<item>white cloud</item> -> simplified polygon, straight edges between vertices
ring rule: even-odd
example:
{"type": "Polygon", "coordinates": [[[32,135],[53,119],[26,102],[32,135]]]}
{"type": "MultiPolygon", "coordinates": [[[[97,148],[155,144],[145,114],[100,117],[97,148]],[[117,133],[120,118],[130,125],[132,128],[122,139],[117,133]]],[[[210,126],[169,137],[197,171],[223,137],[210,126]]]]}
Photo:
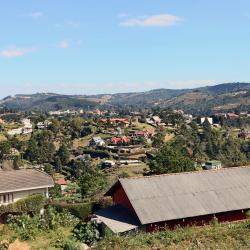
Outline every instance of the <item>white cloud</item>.
{"type": "Polygon", "coordinates": [[[44,16],[44,13],[39,11],[35,12],[32,12],[29,16],[35,19],[39,18],[44,16]]]}
{"type": "Polygon", "coordinates": [[[21,57],[27,54],[28,53],[32,52],[36,49],[32,48],[20,48],[13,47],[0,51],[0,56],[6,58],[10,58],[21,57]]]}
{"type": "Polygon", "coordinates": [[[118,18],[124,18],[129,16],[129,14],[125,13],[120,13],[119,15],[118,13],[118,18]]]}
{"type": "Polygon", "coordinates": [[[180,17],[174,15],[166,14],[158,14],[160,15],[155,15],[144,17],[139,17],[126,20],[125,21],[120,23],[121,26],[132,27],[167,27],[172,26],[176,24],[182,20],[180,17]]]}
{"type": "Polygon", "coordinates": [[[59,43],[57,46],[57,47],[62,49],[66,49],[70,47],[70,42],[66,39],[64,40],[63,40],[60,42],[59,43]]]}

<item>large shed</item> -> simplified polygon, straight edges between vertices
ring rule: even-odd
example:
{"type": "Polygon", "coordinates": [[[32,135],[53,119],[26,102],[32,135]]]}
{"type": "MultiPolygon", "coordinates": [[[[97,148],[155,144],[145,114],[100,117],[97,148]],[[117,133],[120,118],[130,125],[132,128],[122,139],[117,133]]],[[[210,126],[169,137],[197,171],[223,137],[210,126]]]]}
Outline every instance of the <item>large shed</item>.
{"type": "Polygon", "coordinates": [[[185,173],[172,174],[135,178],[129,178],[119,179],[106,194],[106,196],[112,196],[114,203],[121,205],[128,209],[131,213],[135,215],[139,222],[138,227],[146,231],[152,231],[167,228],[172,228],[178,225],[184,226],[192,224],[201,225],[208,223],[216,217],[219,222],[241,220],[246,218],[245,212],[250,209],[250,168],[246,167],[239,167],[237,168],[230,168],[218,170],[189,172],[185,173]]]}

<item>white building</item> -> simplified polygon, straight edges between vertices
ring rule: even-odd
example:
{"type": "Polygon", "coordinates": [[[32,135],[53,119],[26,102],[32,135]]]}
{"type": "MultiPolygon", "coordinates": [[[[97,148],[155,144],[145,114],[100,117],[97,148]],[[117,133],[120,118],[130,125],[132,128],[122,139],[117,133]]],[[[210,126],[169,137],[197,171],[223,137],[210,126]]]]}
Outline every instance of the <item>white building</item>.
{"type": "Polygon", "coordinates": [[[24,170],[16,170],[8,171],[0,170],[0,205],[7,205],[15,202],[30,195],[37,194],[41,194],[48,198],[48,188],[54,186],[54,182],[51,176],[50,176],[44,172],[36,170],[30,169],[24,170]]]}
{"type": "Polygon", "coordinates": [[[105,141],[100,137],[94,137],[90,140],[89,145],[92,146],[104,146],[105,145],[105,141]]]}
{"type": "Polygon", "coordinates": [[[201,117],[201,123],[202,125],[205,121],[207,119],[210,124],[213,125],[213,118],[209,117],[201,117]]]}
{"type": "Polygon", "coordinates": [[[213,161],[207,161],[204,165],[204,169],[209,170],[213,170],[220,169],[222,168],[222,164],[221,162],[216,160],[211,160],[213,161]]]}

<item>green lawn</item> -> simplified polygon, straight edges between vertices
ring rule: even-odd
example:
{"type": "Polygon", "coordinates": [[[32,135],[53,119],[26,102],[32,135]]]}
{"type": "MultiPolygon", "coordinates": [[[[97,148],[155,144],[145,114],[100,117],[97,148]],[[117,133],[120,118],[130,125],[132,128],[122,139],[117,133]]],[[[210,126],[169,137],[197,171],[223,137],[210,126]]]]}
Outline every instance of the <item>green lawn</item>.
{"type": "Polygon", "coordinates": [[[146,128],[147,129],[155,129],[152,125],[145,123],[137,123],[135,129],[142,130],[146,128]]]}

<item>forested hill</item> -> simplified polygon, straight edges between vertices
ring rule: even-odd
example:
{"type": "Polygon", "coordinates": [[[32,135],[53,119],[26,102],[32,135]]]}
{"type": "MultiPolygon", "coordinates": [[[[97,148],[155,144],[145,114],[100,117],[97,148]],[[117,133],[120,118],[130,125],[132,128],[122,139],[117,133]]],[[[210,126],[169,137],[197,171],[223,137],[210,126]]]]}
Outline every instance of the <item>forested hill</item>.
{"type": "Polygon", "coordinates": [[[242,111],[248,111],[250,108],[250,83],[228,83],[192,89],[159,89],[143,92],[111,94],[85,96],[77,95],[62,95],[50,93],[42,93],[30,95],[21,95],[9,96],[0,101],[0,106],[2,107],[20,110],[38,110],[42,111],[53,110],[77,108],[90,109],[104,106],[105,107],[131,107],[135,109],[143,108],[162,107],[169,107],[183,110],[189,113],[196,114],[200,114],[221,111],[233,111],[237,110],[242,111]]]}

